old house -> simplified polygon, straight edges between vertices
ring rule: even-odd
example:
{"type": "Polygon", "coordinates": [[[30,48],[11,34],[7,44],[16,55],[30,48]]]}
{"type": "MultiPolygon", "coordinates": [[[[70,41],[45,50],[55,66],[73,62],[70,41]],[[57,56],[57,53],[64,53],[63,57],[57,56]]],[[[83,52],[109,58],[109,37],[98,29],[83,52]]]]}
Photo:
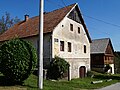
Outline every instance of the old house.
{"type": "Polygon", "coordinates": [[[108,71],[109,72],[113,74],[114,74],[114,52],[112,44],[110,38],[104,38],[102,39],[98,39],[92,40],[91,47],[91,69],[99,72],[104,72],[107,65],[108,66],[109,64],[110,68],[108,71]]]}
{"type": "MultiPolygon", "coordinates": [[[[86,72],[90,70],[90,47],[91,39],[88,32],[87,28],[85,24],[79,8],[78,4],[74,4],[67,6],[44,14],[44,68],[46,68],[49,66],[51,59],[55,57],[55,55],[59,56],[60,57],[65,58],[65,60],[69,62],[70,66],[69,70],[69,74],[70,78],[74,78],[85,77],[86,73],[86,72]]],[[[39,16],[34,17],[30,18],[29,17],[28,15],[25,15],[25,20],[20,22],[12,27],[1,35],[0,36],[0,42],[2,42],[11,39],[15,37],[18,37],[32,42],[36,48],[37,50],[38,48],[38,40],[39,22],[39,16]]]]}

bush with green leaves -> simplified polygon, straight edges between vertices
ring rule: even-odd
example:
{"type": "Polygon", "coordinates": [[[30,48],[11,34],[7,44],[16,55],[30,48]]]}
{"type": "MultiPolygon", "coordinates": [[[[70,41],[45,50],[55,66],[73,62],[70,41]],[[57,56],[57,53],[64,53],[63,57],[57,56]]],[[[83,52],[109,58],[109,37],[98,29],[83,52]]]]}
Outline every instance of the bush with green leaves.
{"type": "Polygon", "coordinates": [[[89,77],[93,77],[94,75],[95,74],[91,71],[87,71],[87,76],[89,77]]]}
{"type": "Polygon", "coordinates": [[[51,61],[50,66],[50,68],[48,70],[48,77],[51,79],[58,79],[63,77],[64,73],[66,73],[67,72],[69,67],[69,63],[66,61],[64,61],[66,60],[57,56],[55,56],[55,58],[51,61]]]}
{"type": "Polygon", "coordinates": [[[37,58],[37,54],[35,49],[30,42],[24,41],[25,40],[16,39],[12,39],[14,40],[7,41],[2,44],[0,48],[0,69],[2,70],[0,70],[4,75],[7,78],[14,83],[20,83],[26,79],[28,78],[28,77],[32,72],[36,66],[37,58]]]}

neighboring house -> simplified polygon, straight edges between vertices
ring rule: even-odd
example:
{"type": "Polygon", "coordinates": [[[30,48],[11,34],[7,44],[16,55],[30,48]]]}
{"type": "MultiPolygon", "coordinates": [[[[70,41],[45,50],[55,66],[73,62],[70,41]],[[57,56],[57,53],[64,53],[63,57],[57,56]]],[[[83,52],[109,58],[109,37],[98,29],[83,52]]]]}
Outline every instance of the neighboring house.
{"type": "MultiPolygon", "coordinates": [[[[90,69],[90,47],[91,39],[88,32],[87,28],[85,24],[79,8],[78,4],[74,4],[58,9],[44,14],[44,56],[44,68],[48,68],[50,62],[55,56],[56,55],[63,58],[67,61],[68,61],[70,65],[69,72],[70,79],[73,78],[75,78],[84,77],[86,74],[90,69]]],[[[18,37],[32,42],[38,50],[38,41],[39,23],[39,18],[38,16],[31,18],[29,18],[26,14],[25,19],[25,20],[15,25],[11,28],[5,32],[1,35],[0,36],[0,42],[11,39],[15,37],[18,37]]]]}
{"type": "Polygon", "coordinates": [[[104,38],[102,39],[98,39],[92,40],[91,47],[91,69],[96,71],[103,72],[104,72],[106,66],[109,65],[111,68],[107,71],[110,73],[114,74],[114,52],[112,44],[110,39],[108,38],[104,38]]]}

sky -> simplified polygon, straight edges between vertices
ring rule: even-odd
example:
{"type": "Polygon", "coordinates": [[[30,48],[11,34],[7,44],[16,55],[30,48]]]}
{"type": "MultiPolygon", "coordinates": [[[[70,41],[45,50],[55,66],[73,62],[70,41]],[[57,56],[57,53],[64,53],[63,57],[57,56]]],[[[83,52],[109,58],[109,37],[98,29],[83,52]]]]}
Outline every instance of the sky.
{"type": "MultiPolygon", "coordinates": [[[[84,19],[86,25],[90,34],[91,39],[109,38],[111,39],[113,47],[115,51],[120,51],[120,0],[44,0],[44,10],[45,12],[49,12],[53,10],[61,8],[74,3],[78,3],[79,6],[84,19]]],[[[31,17],[29,18],[40,15],[39,14],[39,1],[41,0],[0,0],[0,19],[1,17],[1,16],[5,15],[5,11],[6,12],[10,13],[11,17],[12,18],[16,17],[16,16],[22,20],[24,20],[24,15],[28,14],[31,17]]]]}

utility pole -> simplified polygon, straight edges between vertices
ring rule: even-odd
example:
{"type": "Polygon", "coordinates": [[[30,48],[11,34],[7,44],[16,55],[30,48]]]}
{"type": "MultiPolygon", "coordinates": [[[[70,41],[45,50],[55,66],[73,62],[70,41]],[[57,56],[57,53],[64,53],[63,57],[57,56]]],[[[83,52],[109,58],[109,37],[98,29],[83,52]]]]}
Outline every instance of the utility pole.
{"type": "Polygon", "coordinates": [[[43,13],[44,5],[44,1],[42,0],[40,0],[39,14],[39,79],[38,83],[39,89],[43,89],[43,13]]]}

